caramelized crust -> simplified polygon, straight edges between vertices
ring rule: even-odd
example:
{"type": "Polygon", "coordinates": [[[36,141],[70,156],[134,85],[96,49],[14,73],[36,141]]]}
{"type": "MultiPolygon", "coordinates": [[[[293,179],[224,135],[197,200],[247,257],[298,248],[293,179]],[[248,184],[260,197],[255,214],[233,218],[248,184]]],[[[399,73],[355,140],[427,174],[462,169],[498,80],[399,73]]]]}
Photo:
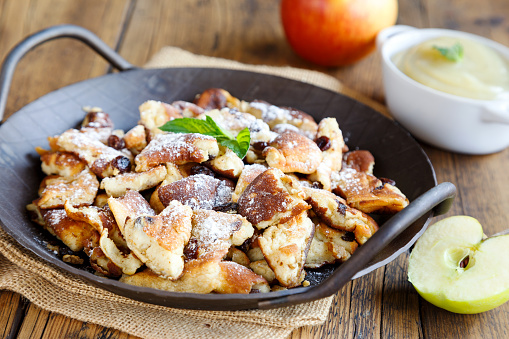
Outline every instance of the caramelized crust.
{"type": "Polygon", "coordinates": [[[99,187],[99,183],[95,175],[87,168],[75,176],[71,177],[64,177],[53,175],[45,177],[41,183],[40,192],[40,198],[34,201],[34,204],[43,209],[62,208],[67,201],[74,206],[81,206],[90,205],[93,203],[99,187]]]}
{"type": "Polygon", "coordinates": [[[236,185],[235,190],[232,196],[232,201],[237,202],[240,196],[244,191],[245,189],[255,178],[266,170],[267,170],[267,167],[259,164],[254,164],[250,165],[245,165],[239,177],[236,185]]]}
{"type": "Polygon", "coordinates": [[[183,134],[166,133],[156,135],[142,152],[135,157],[136,169],[137,172],[142,172],[164,163],[171,162],[177,165],[181,165],[190,162],[195,162],[200,163],[217,156],[219,152],[218,144],[215,138],[209,136],[198,134],[183,134]]]}
{"type": "Polygon", "coordinates": [[[164,279],[148,269],[130,276],[123,276],[119,281],[133,285],[148,287],[175,292],[202,293],[249,293],[255,290],[258,292],[268,292],[269,288],[267,282],[261,277],[250,271],[246,268],[233,262],[220,262],[221,258],[210,256],[206,256],[201,258],[188,261],[185,264],[182,276],[177,280],[173,281],[168,279],[164,279]]]}
{"type": "Polygon", "coordinates": [[[305,196],[299,184],[292,178],[283,174],[280,170],[274,168],[270,168],[255,178],[246,188],[238,200],[238,212],[259,229],[286,222],[295,216],[311,207],[302,200],[305,196]]]}
{"type": "Polygon", "coordinates": [[[86,163],[73,154],[68,152],[48,152],[41,155],[41,167],[43,171],[46,175],[50,175],[55,174],[59,176],[67,177],[71,177],[79,173],[85,169],[86,163]]]}
{"type": "Polygon", "coordinates": [[[358,172],[364,172],[368,174],[373,174],[373,170],[375,161],[374,156],[369,151],[365,150],[357,150],[355,151],[351,151],[345,154],[344,157],[345,166],[349,168],[353,169],[358,172]]]}
{"type": "Polygon", "coordinates": [[[372,175],[364,172],[359,172],[354,169],[345,166],[340,172],[334,173],[332,177],[333,181],[333,192],[345,198],[348,205],[357,209],[365,213],[373,213],[390,214],[397,213],[408,205],[409,201],[401,192],[398,188],[389,183],[388,181],[384,182],[372,175]]]}
{"type": "Polygon", "coordinates": [[[272,128],[279,124],[290,124],[295,126],[301,130],[303,134],[309,138],[313,138],[315,135],[318,127],[313,118],[308,114],[295,108],[287,107],[279,107],[260,100],[255,100],[249,104],[248,112],[252,114],[259,119],[261,119],[268,124],[272,128]]]}
{"type": "Polygon", "coordinates": [[[99,239],[99,234],[92,226],[85,222],[75,220],[70,218],[64,209],[51,209],[47,210],[40,210],[40,212],[44,221],[44,228],[54,235],[73,251],[76,252],[83,250],[87,244],[88,241],[93,238],[96,243],[99,239]]]}
{"type": "Polygon", "coordinates": [[[221,271],[221,279],[219,285],[215,288],[215,292],[224,294],[227,293],[238,293],[247,294],[254,290],[258,293],[270,292],[270,287],[265,279],[251,270],[241,265],[234,262],[223,261],[219,263],[221,271]]]}
{"type": "Polygon", "coordinates": [[[238,99],[234,97],[227,91],[223,89],[217,88],[211,88],[206,90],[196,97],[194,103],[198,106],[202,108],[207,111],[215,109],[220,109],[228,106],[233,107],[238,107],[240,103],[238,99]]]}
{"type": "Polygon", "coordinates": [[[120,281],[132,285],[146,287],[175,292],[183,292],[204,294],[213,292],[217,285],[217,277],[221,275],[221,269],[217,261],[203,259],[191,260],[185,264],[183,272],[181,276],[178,280],[172,280],[161,277],[148,268],[131,276],[125,275],[120,278],[120,281]]]}
{"type": "Polygon", "coordinates": [[[355,241],[353,233],[347,232],[332,228],[321,222],[317,222],[314,235],[308,254],[305,265],[305,268],[318,268],[326,264],[332,264],[338,262],[343,262],[349,258],[358,247],[358,243],[355,241]]]}
{"type": "Polygon", "coordinates": [[[76,154],[80,159],[84,160],[95,174],[101,178],[112,176],[128,171],[131,165],[130,160],[121,152],[105,145],[98,140],[94,139],[86,134],[75,130],[68,130],[58,137],[57,145],[67,151],[76,154]]]}
{"type": "Polygon", "coordinates": [[[92,206],[80,207],[76,208],[66,201],[65,208],[66,212],[69,217],[77,221],[83,221],[95,228],[100,235],[104,230],[108,230],[108,237],[112,239],[115,243],[115,244],[123,249],[127,250],[127,246],[113,215],[108,205],[102,207],[92,206]]]}
{"type": "Polygon", "coordinates": [[[158,188],[157,190],[159,200],[163,206],[167,206],[171,201],[176,200],[195,209],[212,209],[215,207],[223,205],[231,201],[232,190],[225,182],[207,175],[201,174],[197,174],[188,177],[158,188]]]}
{"type": "Polygon", "coordinates": [[[266,161],[270,167],[278,168],[285,173],[294,172],[309,174],[315,172],[322,161],[323,157],[321,151],[316,144],[310,139],[292,131],[286,131],[277,137],[268,145],[271,145],[263,150],[263,154],[266,158],[266,161]]]}
{"type": "Polygon", "coordinates": [[[307,197],[306,200],[312,207],[314,213],[323,221],[328,225],[337,229],[354,233],[358,242],[362,244],[377,231],[378,226],[374,220],[368,215],[356,209],[347,206],[346,201],[332,193],[321,189],[304,188],[307,197]]]}
{"type": "Polygon", "coordinates": [[[137,217],[146,215],[149,216],[156,214],[149,204],[141,194],[136,191],[128,190],[124,196],[119,198],[115,198],[111,197],[108,200],[108,205],[110,209],[113,214],[117,224],[121,232],[123,233],[125,223],[128,218],[132,219],[136,219],[137,217]]]}

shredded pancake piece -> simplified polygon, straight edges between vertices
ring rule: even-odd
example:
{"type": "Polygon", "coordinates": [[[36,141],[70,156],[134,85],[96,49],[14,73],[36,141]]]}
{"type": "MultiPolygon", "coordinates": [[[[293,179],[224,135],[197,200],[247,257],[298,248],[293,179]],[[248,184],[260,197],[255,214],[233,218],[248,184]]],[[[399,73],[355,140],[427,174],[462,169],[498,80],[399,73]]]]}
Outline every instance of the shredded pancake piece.
{"type": "Polygon", "coordinates": [[[85,161],[93,172],[99,177],[102,178],[119,174],[130,170],[131,164],[129,159],[121,152],[111,147],[107,146],[98,140],[92,138],[86,134],[76,130],[71,129],[58,136],[57,145],[67,151],[75,154],[81,159],[85,161]]]}
{"type": "Polygon", "coordinates": [[[170,205],[165,208],[161,213],[156,216],[141,216],[134,219],[130,219],[125,223],[123,233],[128,246],[136,255],[145,264],[154,272],[162,277],[174,280],[180,277],[184,268],[184,247],[188,243],[191,233],[192,226],[191,219],[193,213],[191,208],[182,204],[177,201],[173,201],[170,205]]]}
{"type": "Polygon", "coordinates": [[[191,134],[163,133],[155,136],[141,153],[135,157],[136,169],[137,172],[142,172],[159,165],[169,162],[180,165],[190,162],[195,162],[200,163],[208,160],[212,157],[216,157],[219,152],[218,144],[216,139],[212,137],[200,134],[191,134]]]}
{"type": "Polygon", "coordinates": [[[271,167],[277,168],[285,173],[294,172],[308,174],[315,172],[323,159],[322,152],[312,140],[293,131],[286,131],[273,140],[263,151],[263,156],[265,156],[267,164],[271,167]]]}
{"type": "Polygon", "coordinates": [[[311,207],[304,200],[305,194],[296,180],[286,175],[276,168],[269,168],[253,180],[246,188],[238,200],[238,212],[259,229],[263,229],[273,225],[286,222],[295,216],[311,207]]]}

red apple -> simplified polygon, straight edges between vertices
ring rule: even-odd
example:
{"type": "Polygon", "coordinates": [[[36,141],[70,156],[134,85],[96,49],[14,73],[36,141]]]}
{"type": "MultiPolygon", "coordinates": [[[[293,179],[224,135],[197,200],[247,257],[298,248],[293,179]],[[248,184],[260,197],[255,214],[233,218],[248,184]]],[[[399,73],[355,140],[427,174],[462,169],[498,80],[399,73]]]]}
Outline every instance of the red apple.
{"type": "Polygon", "coordinates": [[[374,50],[376,36],[379,31],[395,24],[398,12],[397,0],[282,0],[280,9],[283,27],[287,38],[294,51],[303,58],[314,63],[325,66],[340,66],[350,64],[359,60],[374,50]]]}

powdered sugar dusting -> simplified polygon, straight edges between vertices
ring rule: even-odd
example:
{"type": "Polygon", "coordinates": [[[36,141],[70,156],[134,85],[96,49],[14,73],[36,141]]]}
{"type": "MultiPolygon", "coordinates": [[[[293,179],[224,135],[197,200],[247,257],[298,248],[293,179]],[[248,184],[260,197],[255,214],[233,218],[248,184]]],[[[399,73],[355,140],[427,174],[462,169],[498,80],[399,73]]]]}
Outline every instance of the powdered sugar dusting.
{"type": "Polygon", "coordinates": [[[197,252],[201,252],[202,256],[206,252],[213,250],[218,246],[227,249],[230,245],[230,239],[234,232],[241,228],[242,221],[240,216],[211,211],[197,210],[193,216],[193,226],[191,238],[196,240],[195,242],[200,250],[197,252]]]}
{"type": "Polygon", "coordinates": [[[220,180],[204,174],[196,174],[164,186],[159,189],[159,197],[163,203],[168,203],[173,200],[179,200],[182,204],[187,205],[194,209],[203,209],[210,210],[219,205],[222,205],[231,201],[232,189],[220,180]]]}
{"type": "Polygon", "coordinates": [[[170,205],[163,210],[156,218],[162,219],[162,222],[149,224],[153,227],[149,229],[144,226],[144,231],[149,235],[156,239],[159,243],[164,245],[167,249],[171,250],[174,245],[184,246],[184,241],[188,241],[191,230],[191,219],[192,213],[189,208],[184,206],[174,200],[170,205]],[[157,224],[158,228],[155,227],[157,224]]]}
{"type": "Polygon", "coordinates": [[[331,175],[331,184],[332,189],[341,188],[342,191],[346,192],[350,192],[356,194],[362,193],[363,191],[362,175],[354,169],[345,167],[339,172],[333,172],[331,175]]]}
{"type": "Polygon", "coordinates": [[[214,202],[214,206],[220,206],[230,202],[232,199],[232,195],[233,191],[231,187],[227,186],[223,181],[221,181],[216,190],[215,198],[214,202]]]}
{"type": "Polygon", "coordinates": [[[76,206],[92,203],[99,187],[99,183],[96,177],[89,169],[85,169],[75,177],[58,177],[47,180],[46,185],[41,195],[40,207],[47,208],[62,206],[67,200],[71,205],[76,206]]]}
{"type": "Polygon", "coordinates": [[[147,161],[150,166],[159,164],[165,162],[173,162],[179,164],[189,162],[200,162],[208,160],[208,150],[197,147],[195,143],[199,141],[211,142],[210,147],[217,146],[217,140],[210,136],[194,133],[185,134],[179,133],[161,133],[156,135],[135,159],[136,164],[140,165],[147,161]]]}
{"type": "Polygon", "coordinates": [[[131,217],[135,218],[142,215],[155,215],[154,211],[149,204],[141,194],[136,191],[128,190],[126,194],[121,198],[119,199],[126,207],[131,213],[131,217]]]}
{"type": "Polygon", "coordinates": [[[81,133],[77,130],[68,130],[58,137],[57,144],[67,151],[77,154],[80,158],[84,160],[91,166],[97,159],[105,162],[109,162],[120,156],[123,158],[124,154],[115,149],[107,146],[100,141],[92,137],[86,133],[81,133]]]}
{"type": "MultiPolygon", "coordinates": [[[[171,133],[162,133],[156,135],[147,146],[143,151],[145,153],[149,152],[156,153],[163,152],[167,153],[168,152],[175,153],[175,158],[182,151],[192,152],[195,148],[192,144],[188,143],[189,138],[189,134],[171,133]]],[[[202,137],[213,139],[212,137],[204,136],[202,137]]],[[[202,135],[196,134],[200,136],[202,135]]]]}
{"type": "Polygon", "coordinates": [[[210,111],[206,113],[208,115],[222,128],[227,130],[235,134],[247,127],[250,127],[257,119],[253,115],[246,113],[239,112],[237,109],[223,108],[224,109],[210,111]]]}
{"type": "Polygon", "coordinates": [[[270,122],[276,120],[280,120],[287,121],[292,119],[292,117],[289,110],[281,108],[280,107],[263,102],[259,101],[254,101],[250,103],[250,106],[261,111],[261,117],[264,122],[270,122]]]}
{"type": "Polygon", "coordinates": [[[52,210],[48,210],[48,211],[44,213],[44,219],[48,225],[57,225],[68,216],[65,210],[66,209],[54,209],[52,210]]]}

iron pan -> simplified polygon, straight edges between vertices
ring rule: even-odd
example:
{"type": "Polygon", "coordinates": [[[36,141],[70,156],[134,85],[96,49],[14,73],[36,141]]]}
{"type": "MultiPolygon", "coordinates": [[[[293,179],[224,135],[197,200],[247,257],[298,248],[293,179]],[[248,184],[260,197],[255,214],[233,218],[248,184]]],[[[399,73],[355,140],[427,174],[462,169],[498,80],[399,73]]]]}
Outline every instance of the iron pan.
{"type": "Polygon", "coordinates": [[[425,229],[434,214],[446,211],[455,191],[454,185],[446,183],[437,186],[434,170],[426,154],[408,132],[396,123],[361,103],[343,95],[308,84],[279,77],[243,71],[209,68],[173,68],[144,70],[133,69],[107,75],[77,83],[52,92],[32,102],[10,117],[0,128],[0,218],[2,227],[19,243],[45,261],[91,284],[122,296],[149,303],[177,308],[215,310],[262,309],[280,307],[317,299],[333,294],[352,278],[357,278],[389,262],[411,246],[425,229]],[[313,286],[271,293],[240,295],[177,293],[132,286],[98,276],[63,262],[46,246],[46,242],[54,238],[28,219],[25,205],[36,198],[39,184],[43,178],[39,157],[33,149],[37,146],[48,147],[46,138],[78,125],[84,117],[82,106],[99,106],[109,113],[117,128],[127,130],[136,125],[139,118],[138,106],[145,101],[151,99],[169,102],[176,100],[192,101],[195,95],[210,87],[220,87],[245,100],[261,99],[277,105],[291,106],[312,114],[317,121],[325,117],[336,117],[350,149],[369,149],[376,159],[375,176],[392,178],[412,202],[408,210],[388,220],[380,219],[381,229],[344,264],[312,271],[308,274],[313,286]],[[374,258],[372,251],[379,252],[374,258]]]}

